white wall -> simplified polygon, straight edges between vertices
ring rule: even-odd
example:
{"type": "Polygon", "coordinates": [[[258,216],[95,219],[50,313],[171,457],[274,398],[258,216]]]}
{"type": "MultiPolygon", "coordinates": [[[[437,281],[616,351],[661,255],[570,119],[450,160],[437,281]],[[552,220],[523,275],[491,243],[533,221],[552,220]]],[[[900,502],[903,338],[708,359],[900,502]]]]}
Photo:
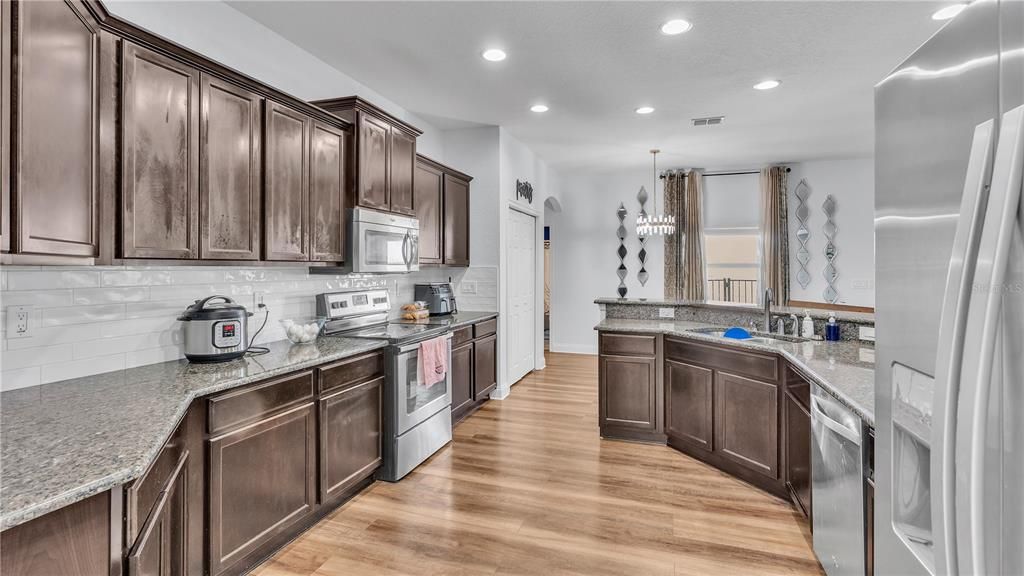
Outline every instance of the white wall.
{"type": "Polygon", "coordinates": [[[174,41],[228,66],[302,99],[310,100],[359,95],[425,132],[417,141],[418,151],[440,161],[444,158],[441,132],[431,125],[355,79],[334,68],[226,3],[214,0],[176,1],[107,0],[105,4],[112,13],[145,29],[174,41]]]}
{"type": "Polygon", "coordinates": [[[792,300],[824,302],[823,292],[827,286],[822,273],[825,263],[824,251],[825,239],[822,228],[826,220],[821,206],[829,194],[833,195],[837,205],[834,220],[838,227],[835,243],[838,251],[836,264],[839,274],[836,284],[840,304],[874,307],[874,171],[872,158],[813,161],[794,164],[788,178],[789,188],[791,295],[792,300]],[[796,258],[798,243],[795,234],[798,224],[795,214],[797,200],[793,192],[802,178],[812,190],[807,201],[810,210],[808,225],[810,236],[808,247],[812,256],[808,266],[812,281],[805,290],[796,279],[799,264],[796,258]]]}
{"type": "MultiPolygon", "coordinates": [[[[635,231],[635,221],[639,206],[636,196],[641,185],[646,186],[651,197],[647,204],[648,213],[653,211],[653,196],[650,191],[651,173],[648,169],[619,173],[576,172],[559,174],[562,213],[553,215],[549,223],[551,240],[551,299],[550,348],[555,352],[597,353],[597,337],[593,328],[600,320],[599,308],[592,302],[599,297],[615,297],[619,281],[615,273],[619,263],[616,251],[619,244],[616,233],[618,222],[616,211],[621,201],[628,211],[626,221],[628,254],[626,259],[628,298],[644,298],[659,299],[664,297],[664,239],[658,236],[647,240],[649,281],[642,288],[637,280],[639,243],[635,231]]],[[[657,199],[659,211],[663,203],[662,189],[659,181],[657,199]]]]}
{"type": "Polygon", "coordinates": [[[473,176],[470,188],[470,217],[472,225],[470,231],[470,249],[472,266],[498,267],[499,261],[499,202],[501,185],[500,172],[500,129],[496,125],[475,128],[444,131],[443,144],[446,156],[445,164],[473,176]]]}

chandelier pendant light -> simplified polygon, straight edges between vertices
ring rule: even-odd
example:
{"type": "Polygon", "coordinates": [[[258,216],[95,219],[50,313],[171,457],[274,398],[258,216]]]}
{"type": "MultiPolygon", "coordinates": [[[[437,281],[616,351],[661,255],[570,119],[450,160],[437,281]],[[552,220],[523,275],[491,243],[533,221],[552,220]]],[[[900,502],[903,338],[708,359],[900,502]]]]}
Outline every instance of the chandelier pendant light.
{"type": "MultiPolygon", "coordinates": [[[[641,237],[660,236],[671,235],[675,233],[675,220],[674,216],[667,214],[659,213],[659,206],[657,202],[657,183],[658,177],[657,172],[656,159],[659,149],[652,149],[651,151],[653,161],[652,188],[654,199],[652,214],[648,214],[642,210],[637,218],[636,225],[637,235],[641,237]]],[[[645,190],[642,186],[640,196],[646,196],[645,190]]]]}

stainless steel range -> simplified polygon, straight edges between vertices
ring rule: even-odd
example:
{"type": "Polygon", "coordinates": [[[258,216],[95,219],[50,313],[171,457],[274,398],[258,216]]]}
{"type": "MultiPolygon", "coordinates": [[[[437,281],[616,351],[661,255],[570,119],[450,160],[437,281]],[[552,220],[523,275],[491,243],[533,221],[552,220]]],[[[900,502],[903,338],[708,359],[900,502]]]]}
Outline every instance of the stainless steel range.
{"type": "Polygon", "coordinates": [[[398,481],[452,439],[451,411],[451,335],[446,326],[388,323],[388,315],[391,307],[387,291],[382,290],[321,294],[317,296],[317,314],[328,317],[324,333],[348,337],[384,340],[388,342],[386,375],[383,452],[384,462],[381,478],[390,481],[398,481]],[[443,380],[430,386],[424,385],[417,371],[421,343],[437,337],[446,337],[448,371],[443,380]]]}

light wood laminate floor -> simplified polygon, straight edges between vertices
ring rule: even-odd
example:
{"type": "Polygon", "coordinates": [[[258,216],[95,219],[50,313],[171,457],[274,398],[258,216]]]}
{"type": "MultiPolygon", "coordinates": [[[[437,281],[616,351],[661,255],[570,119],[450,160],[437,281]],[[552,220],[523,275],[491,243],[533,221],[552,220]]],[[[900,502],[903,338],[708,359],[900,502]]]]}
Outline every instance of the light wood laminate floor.
{"type": "Polygon", "coordinates": [[[456,428],[453,442],[397,484],[378,482],[312,528],[255,571],[262,576],[301,575],[486,575],[490,574],[603,575],[822,574],[812,551],[807,524],[790,505],[667,447],[603,440],[598,435],[597,359],[593,356],[548,353],[546,370],[532,373],[513,388],[509,399],[490,402],[456,428]]]}

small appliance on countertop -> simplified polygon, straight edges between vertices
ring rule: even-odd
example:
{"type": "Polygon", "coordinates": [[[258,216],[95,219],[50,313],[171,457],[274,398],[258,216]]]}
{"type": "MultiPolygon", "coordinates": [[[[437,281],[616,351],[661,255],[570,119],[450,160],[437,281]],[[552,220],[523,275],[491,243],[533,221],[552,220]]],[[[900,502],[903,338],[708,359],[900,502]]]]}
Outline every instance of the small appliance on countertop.
{"type": "Polygon", "coordinates": [[[453,314],[457,312],[456,299],[454,295],[454,291],[450,282],[438,282],[436,283],[414,284],[414,300],[425,302],[432,316],[453,314]]]}
{"type": "Polygon", "coordinates": [[[185,355],[190,362],[205,363],[226,362],[243,356],[249,350],[248,327],[248,317],[253,316],[243,306],[226,296],[215,295],[193,302],[178,318],[183,324],[185,355]]]}

